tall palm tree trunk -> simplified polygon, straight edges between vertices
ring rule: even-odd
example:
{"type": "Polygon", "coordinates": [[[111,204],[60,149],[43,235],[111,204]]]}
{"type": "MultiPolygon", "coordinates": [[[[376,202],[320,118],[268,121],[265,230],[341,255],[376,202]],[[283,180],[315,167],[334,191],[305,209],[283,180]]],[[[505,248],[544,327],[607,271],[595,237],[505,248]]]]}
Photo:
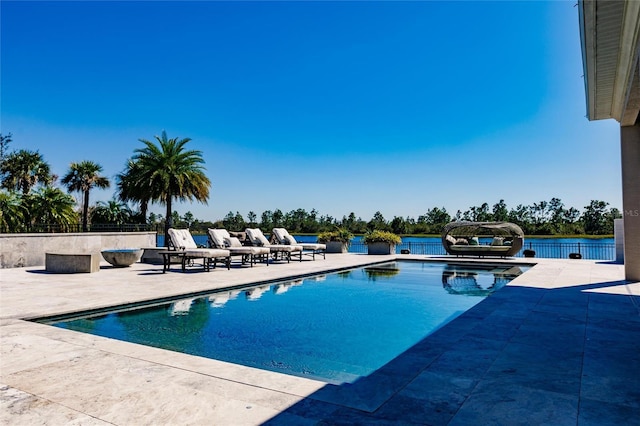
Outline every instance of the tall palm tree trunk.
{"type": "Polygon", "coordinates": [[[147,221],[148,203],[148,201],[146,200],[142,200],[144,201],[140,201],[140,215],[142,216],[142,220],[146,225],[147,221]]]}
{"type": "Polygon", "coordinates": [[[87,232],[88,230],[88,219],[89,197],[89,190],[85,190],[87,191],[84,191],[83,212],[82,221],[83,232],[87,232]]]}

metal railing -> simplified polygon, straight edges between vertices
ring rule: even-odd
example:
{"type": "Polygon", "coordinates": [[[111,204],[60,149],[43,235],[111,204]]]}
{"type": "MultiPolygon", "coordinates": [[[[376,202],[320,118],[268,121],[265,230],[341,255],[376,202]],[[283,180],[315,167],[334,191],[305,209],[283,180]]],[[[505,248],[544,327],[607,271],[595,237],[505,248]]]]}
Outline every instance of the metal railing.
{"type": "Polygon", "coordinates": [[[535,251],[535,256],[543,258],[569,258],[572,253],[578,253],[582,259],[601,260],[614,260],[616,257],[615,248],[615,244],[607,243],[583,243],[579,242],[573,243],[541,242],[535,242],[527,241],[523,248],[518,254],[519,257],[523,256],[523,251],[526,249],[535,251]]]}
{"type": "MultiPolygon", "coordinates": [[[[559,243],[537,242],[526,242],[524,246],[515,257],[524,257],[523,251],[526,249],[535,251],[535,257],[546,258],[569,258],[571,253],[578,253],[582,259],[599,260],[614,260],[616,257],[615,248],[615,244],[609,243],[559,243]]],[[[426,243],[416,242],[407,242],[396,246],[396,253],[401,253],[402,250],[409,250],[410,254],[427,255],[445,255],[447,254],[440,242],[430,242],[426,243]]],[[[367,253],[367,246],[361,242],[351,243],[349,250],[350,253],[367,253]]]]}

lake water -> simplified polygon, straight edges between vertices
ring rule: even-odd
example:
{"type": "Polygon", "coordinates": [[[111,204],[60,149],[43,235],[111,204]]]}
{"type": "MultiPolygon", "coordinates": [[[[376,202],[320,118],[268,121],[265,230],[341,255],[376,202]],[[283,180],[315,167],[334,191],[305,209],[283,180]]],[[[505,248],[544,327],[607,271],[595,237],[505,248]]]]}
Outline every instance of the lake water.
{"type": "MultiPolygon", "coordinates": [[[[615,260],[615,242],[613,238],[596,239],[586,238],[525,238],[523,249],[530,249],[536,251],[536,257],[549,258],[568,258],[570,253],[580,253],[583,259],[604,260],[615,260]]],[[[397,246],[397,253],[404,249],[409,250],[412,254],[431,255],[446,255],[440,237],[403,237],[401,245],[397,246]]],[[[352,241],[349,251],[355,253],[367,253],[367,247],[362,242],[360,236],[356,236],[352,241]]],[[[317,242],[317,236],[295,236],[299,242],[317,242]]],[[[207,246],[207,235],[193,235],[197,244],[207,246]]],[[[160,234],[158,245],[163,245],[164,238],[160,234]]],[[[515,257],[523,257],[522,251],[515,257]]]]}

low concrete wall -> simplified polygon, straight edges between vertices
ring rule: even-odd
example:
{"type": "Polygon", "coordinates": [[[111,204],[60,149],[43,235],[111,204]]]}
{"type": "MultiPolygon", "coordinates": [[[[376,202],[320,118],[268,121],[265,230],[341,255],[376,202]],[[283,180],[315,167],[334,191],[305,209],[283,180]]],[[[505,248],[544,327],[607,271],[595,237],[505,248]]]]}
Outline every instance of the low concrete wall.
{"type": "Polygon", "coordinates": [[[12,234],[0,234],[0,268],[8,268],[45,265],[45,252],[51,252],[62,253],[66,252],[87,253],[99,253],[105,249],[115,249],[152,247],[156,246],[156,232],[106,232],[102,233],[62,233],[12,234]]]}

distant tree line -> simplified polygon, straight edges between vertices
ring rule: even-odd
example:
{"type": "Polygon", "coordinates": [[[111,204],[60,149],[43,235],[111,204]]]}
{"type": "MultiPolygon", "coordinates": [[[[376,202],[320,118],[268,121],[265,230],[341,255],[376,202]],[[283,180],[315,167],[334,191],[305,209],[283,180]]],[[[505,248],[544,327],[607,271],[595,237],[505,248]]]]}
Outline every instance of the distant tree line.
{"type": "Polygon", "coordinates": [[[286,213],[279,209],[263,211],[259,216],[252,210],[245,215],[230,211],[223,219],[212,222],[198,219],[189,211],[183,217],[171,209],[174,200],[207,202],[211,183],[204,173],[204,160],[200,151],[187,150],[185,146],[191,139],[168,138],[164,131],[160,136],[155,136],[155,143],[141,138],[143,148],[135,149],[132,157],[127,160],[123,171],[116,176],[116,196],[111,200],[90,205],[89,192],[95,188],[108,188],[112,183],[102,175],[102,166],[91,161],[72,162],[60,182],[69,192],[82,194],[82,203],[56,185],[58,177],[51,172],[49,165],[37,151],[24,150],[10,151],[11,133],[0,137],[0,232],[22,232],[32,230],[69,230],[81,223],[83,230],[88,230],[90,224],[122,224],[135,223],[163,227],[166,235],[168,227],[187,227],[197,233],[204,233],[209,228],[223,227],[234,232],[257,226],[268,232],[275,227],[286,227],[290,232],[314,234],[342,227],[357,235],[375,229],[389,231],[399,234],[439,234],[444,226],[451,221],[505,221],[517,223],[527,235],[608,235],[613,233],[613,220],[622,216],[618,208],[608,208],[608,202],[593,200],[581,211],[573,207],[566,208],[558,197],[527,206],[519,205],[510,209],[503,200],[490,207],[488,202],[451,215],[444,207],[431,208],[417,218],[396,216],[388,221],[378,210],[368,222],[352,212],[340,218],[320,214],[317,210],[296,209],[286,213]],[[146,212],[151,201],[166,206],[166,216],[146,212]]]}
{"type": "MultiPolygon", "coordinates": [[[[451,221],[506,221],[518,224],[527,235],[609,235],[613,233],[613,219],[622,217],[618,208],[608,208],[608,202],[593,200],[581,212],[574,207],[566,208],[559,198],[553,198],[549,201],[542,201],[529,206],[519,205],[509,210],[503,199],[490,208],[487,203],[471,207],[465,211],[458,211],[452,217],[444,207],[429,209],[417,218],[395,216],[390,220],[386,220],[378,210],[368,222],[352,212],[340,219],[327,215],[321,215],[315,208],[308,212],[304,209],[298,209],[285,213],[279,209],[265,211],[259,216],[251,210],[245,217],[239,212],[230,212],[221,220],[213,222],[196,220],[192,213],[188,211],[182,218],[177,212],[173,212],[173,223],[181,227],[188,227],[195,233],[205,233],[209,227],[221,227],[234,231],[241,231],[248,227],[258,227],[269,232],[273,227],[286,227],[291,233],[306,234],[313,234],[341,227],[347,229],[355,234],[361,234],[374,229],[384,230],[404,235],[415,234],[440,234],[444,226],[451,221]]],[[[163,224],[163,217],[152,214],[150,218],[151,223],[163,224]]]]}

